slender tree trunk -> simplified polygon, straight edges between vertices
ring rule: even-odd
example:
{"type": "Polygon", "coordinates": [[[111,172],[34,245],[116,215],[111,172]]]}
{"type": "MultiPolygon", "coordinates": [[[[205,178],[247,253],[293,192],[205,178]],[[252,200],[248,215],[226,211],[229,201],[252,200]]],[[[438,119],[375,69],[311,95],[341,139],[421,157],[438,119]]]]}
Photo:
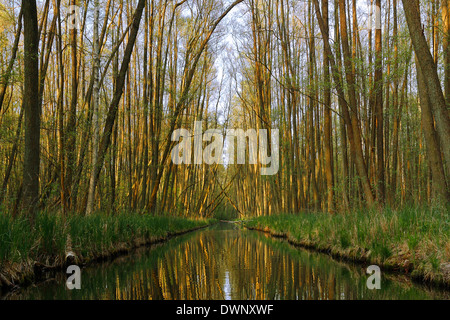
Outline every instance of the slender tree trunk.
{"type": "Polygon", "coordinates": [[[447,105],[450,105],[450,0],[441,0],[442,5],[442,12],[443,34],[443,43],[444,63],[444,67],[445,71],[444,76],[444,86],[445,94],[447,105]]]}
{"type": "MultiPolygon", "coordinates": [[[[61,207],[63,215],[65,215],[67,210],[66,196],[65,185],[65,152],[64,154],[65,146],[64,117],[64,109],[65,75],[63,59],[62,42],[62,37],[61,16],[59,13],[58,18],[57,26],[57,30],[58,35],[56,43],[57,49],[58,54],[57,55],[59,72],[59,76],[57,106],[58,127],[59,135],[59,158],[60,174],[60,195],[61,207]]],[[[57,2],[60,4],[60,1],[57,2]]],[[[60,10],[57,11],[60,13],[60,10]]]]}
{"type": "Polygon", "coordinates": [[[432,175],[432,185],[435,196],[440,197],[445,201],[449,201],[449,197],[443,164],[438,140],[434,125],[433,116],[431,110],[431,102],[427,94],[426,89],[425,80],[416,58],[417,78],[420,100],[422,123],[423,130],[427,147],[427,152],[432,175]]]}
{"type": "MultiPolygon", "coordinates": [[[[332,143],[331,138],[332,128],[331,105],[331,96],[330,83],[331,81],[329,69],[329,59],[327,53],[324,51],[323,57],[324,79],[325,88],[324,91],[324,138],[325,160],[325,172],[327,184],[327,192],[328,212],[332,213],[334,210],[334,177],[332,158],[332,143]]],[[[322,0],[322,14],[326,30],[329,32],[328,1],[329,0],[322,0]]]]}
{"type": "Polygon", "coordinates": [[[38,32],[37,9],[35,0],[22,0],[24,32],[24,88],[23,105],[25,113],[25,148],[23,175],[23,208],[29,215],[30,222],[34,225],[34,218],[37,210],[37,206],[39,198],[39,180],[40,158],[40,129],[41,111],[39,107],[39,101],[37,92],[39,92],[39,58],[38,47],[39,43],[38,32]]]}
{"type": "Polygon", "coordinates": [[[7,67],[4,79],[2,79],[3,84],[0,91],[0,110],[1,112],[4,100],[4,99],[9,82],[10,77],[11,77],[18,50],[20,38],[21,37],[22,29],[23,8],[21,6],[21,8],[18,19],[18,24],[15,37],[14,43],[13,45],[11,57],[7,67]]]}
{"type": "Polygon", "coordinates": [[[398,152],[398,137],[400,116],[399,111],[399,67],[398,44],[399,44],[398,37],[398,11],[397,0],[393,0],[393,31],[394,53],[394,64],[393,68],[394,78],[393,101],[393,122],[392,141],[393,139],[392,158],[391,176],[390,183],[390,194],[391,198],[395,198],[397,187],[397,174],[398,152]]]}
{"type": "MultiPolygon", "coordinates": [[[[66,147],[67,151],[67,171],[65,180],[66,184],[65,188],[68,194],[65,197],[68,202],[69,211],[73,209],[74,204],[72,203],[73,199],[72,195],[73,187],[73,181],[76,163],[76,123],[77,125],[76,117],[78,97],[78,80],[77,33],[77,26],[70,28],[69,34],[70,38],[71,56],[72,65],[71,66],[71,96],[66,136],[67,138],[67,143],[66,147]]],[[[71,0],[71,6],[78,6],[78,0],[71,0]]]]}
{"type": "Polygon", "coordinates": [[[377,157],[377,185],[376,189],[377,193],[377,199],[380,203],[384,203],[385,195],[385,180],[384,147],[384,131],[383,124],[384,126],[383,109],[383,79],[382,75],[383,71],[382,59],[383,61],[382,52],[382,47],[381,4],[381,0],[376,0],[376,21],[375,26],[376,30],[375,35],[375,77],[374,81],[376,124],[377,157]]]}
{"type": "MultiPolygon", "coordinates": [[[[98,145],[100,137],[99,136],[99,75],[100,59],[99,55],[100,48],[98,30],[99,32],[99,12],[100,8],[99,4],[99,0],[94,0],[94,28],[93,51],[93,62],[94,82],[92,102],[93,114],[93,126],[94,132],[93,136],[92,157],[92,168],[95,169],[98,161],[98,145]]],[[[86,214],[89,215],[94,211],[95,193],[95,187],[97,184],[96,177],[92,169],[90,180],[86,214]]]]}
{"type": "Polygon", "coordinates": [[[22,123],[24,111],[23,106],[22,106],[19,117],[19,119],[15,136],[14,144],[12,149],[8,160],[8,164],[0,191],[0,204],[2,204],[5,198],[6,193],[8,184],[16,157],[19,145],[22,126],[22,123]]]}

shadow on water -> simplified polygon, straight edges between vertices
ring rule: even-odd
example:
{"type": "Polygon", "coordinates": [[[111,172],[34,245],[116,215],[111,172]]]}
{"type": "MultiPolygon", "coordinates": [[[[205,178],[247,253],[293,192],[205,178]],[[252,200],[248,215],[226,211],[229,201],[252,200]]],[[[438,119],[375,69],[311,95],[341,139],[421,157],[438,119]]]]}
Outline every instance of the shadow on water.
{"type": "Polygon", "coordinates": [[[137,299],[185,299],[189,300],[216,299],[250,299],[254,300],[283,299],[449,299],[449,293],[434,290],[415,284],[404,278],[383,275],[381,290],[369,290],[366,285],[367,277],[362,267],[338,262],[325,255],[295,248],[284,241],[271,238],[266,234],[242,229],[236,224],[221,223],[204,230],[198,231],[174,238],[165,243],[148,248],[139,249],[129,255],[107,262],[82,269],[81,290],[68,290],[65,285],[65,274],[59,274],[55,277],[39,284],[9,295],[6,299],[137,299]]]}

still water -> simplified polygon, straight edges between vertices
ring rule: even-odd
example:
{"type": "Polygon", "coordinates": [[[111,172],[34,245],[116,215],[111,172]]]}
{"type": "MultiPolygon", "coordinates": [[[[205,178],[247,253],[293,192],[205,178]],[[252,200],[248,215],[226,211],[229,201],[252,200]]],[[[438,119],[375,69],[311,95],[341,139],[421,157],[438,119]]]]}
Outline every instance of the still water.
{"type": "Polygon", "coordinates": [[[449,293],[430,289],[410,282],[405,278],[383,274],[382,279],[381,290],[370,290],[366,288],[367,275],[363,267],[337,262],[326,255],[295,248],[284,241],[271,238],[265,234],[244,229],[234,224],[222,223],[205,229],[174,238],[165,243],[147,248],[141,248],[129,255],[120,257],[108,262],[94,265],[82,269],[81,278],[81,290],[68,290],[65,285],[65,275],[60,273],[44,282],[9,295],[2,298],[11,299],[106,299],[110,300],[133,299],[186,299],[190,300],[211,299],[253,299],[257,300],[286,299],[292,300],[301,299],[449,299],[449,293]]]}

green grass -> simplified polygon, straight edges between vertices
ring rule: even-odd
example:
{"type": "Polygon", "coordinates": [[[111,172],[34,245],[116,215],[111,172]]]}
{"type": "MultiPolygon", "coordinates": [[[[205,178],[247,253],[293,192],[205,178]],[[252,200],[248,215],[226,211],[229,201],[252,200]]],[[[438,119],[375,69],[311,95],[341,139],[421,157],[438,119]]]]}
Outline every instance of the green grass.
{"type": "Polygon", "coordinates": [[[66,251],[68,238],[70,237],[73,251],[82,258],[92,258],[115,250],[120,247],[131,247],[134,241],[138,240],[142,242],[166,237],[170,233],[180,232],[207,225],[209,220],[192,220],[180,218],[152,216],[133,213],[124,213],[113,215],[98,213],[88,216],[82,216],[74,215],[63,218],[59,215],[48,213],[41,213],[37,215],[34,229],[31,229],[29,222],[23,217],[12,218],[9,214],[0,214],[0,267],[7,263],[34,261],[54,262],[58,259],[63,259],[66,251]]]}
{"type": "Polygon", "coordinates": [[[440,268],[441,264],[450,262],[450,217],[447,209],[423,208],[406,208],[399,210],[386,209],[381,212],[375,210],[357,211],[351,213],[330,215],[326,213],[308,214],[285,214],[260,217],[244,221],[246,226],[261,229],[265,229],[278,234],[285,234],[290,238],[298,243],[311,245],[319,249],[325,249],[348,257],[357,259],[362,257],[367,258],[370,262],[399,269],[413,268],[415,273],[425,279],[433,281],[436,277],[440,277],[440,268]]]}

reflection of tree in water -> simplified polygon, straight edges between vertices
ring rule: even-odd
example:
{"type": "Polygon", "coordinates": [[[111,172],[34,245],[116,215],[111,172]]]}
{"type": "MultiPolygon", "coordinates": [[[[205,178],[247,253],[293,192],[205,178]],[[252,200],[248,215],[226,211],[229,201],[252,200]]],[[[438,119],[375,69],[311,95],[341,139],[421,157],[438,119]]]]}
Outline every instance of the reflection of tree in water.
{"type": "Polygon", "coordinates": [[[410,284],[403,284],[385,280],[382,284],[383,290],[371,291],[366,288],[366,277],[361,267],[354,267],[334,261],[323,255],[296,249],[284,242],[267,238],[264,234],[242,230],[206,230],[177,238],[151,249],[138,250],[135,254],[117,259],[112,262],[82,270],[82,290],[71,292],[65,289],[62,278],[57,284],[48,283],[36,288],[31,288],[21,295],[16,295],[11,298],[54,299],[74,298],[79,299],[184,299],[190,300],[213,299],[254,299],[258,300],[287,299],[370,299],[427,298],[432,296],[410,284]]]}

